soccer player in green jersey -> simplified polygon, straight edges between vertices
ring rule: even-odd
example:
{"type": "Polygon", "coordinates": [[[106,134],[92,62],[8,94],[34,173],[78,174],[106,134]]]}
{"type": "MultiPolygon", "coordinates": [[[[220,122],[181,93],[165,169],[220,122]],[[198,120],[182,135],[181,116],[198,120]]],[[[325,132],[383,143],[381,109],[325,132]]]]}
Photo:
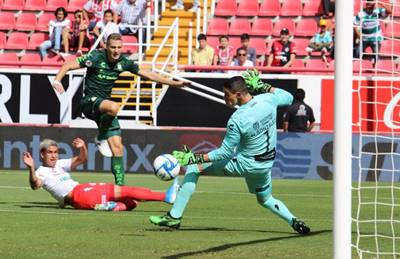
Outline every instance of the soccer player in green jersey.
{"type": "Polygon", "coordinates": [[[211,173],[222,170],[226,175],[235,175],[244,177],[250,193],[255,194],[257,200],[260,205],[276,214],[290,225],[296,231],[301,234],[308,234],[310,229],[305,223],[292,214],[283,202],[273,197],[272,192],[271,169],[274,162],[277,133],[276,120],[277,107],[291,104],[293,99],[292,95],[284,90],[266,85],[260,80],[257,73],[253,73],[246,81],[240,76],[233,77],[224,84],[225,103],[230,107],[240,106],[230,118],[227,124],[226,134],[221,147],[206,154],[195,154],[185,148],[185,151],[174,151],[173,154],[183,166],[187,165],[186,173],[172,209],[164,216],[150,216],[150,222],[156,225],[179,229],[184,210],[195,190],[197,182],[201,172],[211,173]],[[257,92],[260,85],[267,92],[254,96],[249,93],[246,83],[253,92],[257,92]]]}
{"type": "Polygon", "coordinates": [[[95,139],[101,153],[106,156],[112,157],[112,171],[114,175],[116,185],[124,185],[123,149],[120,126],[116,116],[119,109],[119,105],[113,101],[109,100],[114,83],[121,72],[128,71],[138,75],[160,83],[176,87],[182,87],[189,84],[187,82],[168,79],[153,72],[139,69],[138,65],[132,61],[121,55],[122,51],[122,38],[120,34],[112,34],[107,38],[106,50],[95,50],[88,54],[64,64],[57,74],[55,79],[52,84],[56,91],[63,94],[64,90],[61,81],[68,71],[86,67],[87,69],[84,85],[84,92],[85,96],[81,99],[80,104],[81,110],[86,117],[95,121],[98,127],[99,134],[95,139]]]}

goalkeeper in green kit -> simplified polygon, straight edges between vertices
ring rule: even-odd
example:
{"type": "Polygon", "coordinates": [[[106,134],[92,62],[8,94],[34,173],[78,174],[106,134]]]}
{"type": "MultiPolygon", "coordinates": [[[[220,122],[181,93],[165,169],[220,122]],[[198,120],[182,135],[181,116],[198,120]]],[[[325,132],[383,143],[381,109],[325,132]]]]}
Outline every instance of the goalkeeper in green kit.
{"type": "Polygon", "coordinates": [[[261,82],[257,70],[247,70],[242,76],[235,76],[228,80],[223,87],[226,105],[232,108],[239,105],[228,121],[224,140],[219,148],[206,154],[194,154],[184,146],[184,151],[174,151],[173,154],[183,166],[187,166],[185,176],[173,207],[165,216],[151,216],[150,221],[155,225],[173,228],[179,228],[184,210],[196,188],[197,182],[201,172],[211,173],[222,170],[226,175],[236,175],[244,177],[250,193],[255,194],[258,203],[263,207],[271,211],[285,221],[296,231],[301,234],[306,234],[310,232],[310,228],[301,220],[292,214],[283,202],[274,198],[272,192],[271,169],[275,160],[277,138],[276,119],[277,107],[290,105],[293,99],[292,95],[286,91],[261,82]]]}
{"type": "Polygon", "coordinates": [[[100,152],[105,156],[112,157],[111,162],[112,171],[115,178],[115,184],[120,185],[124,185],[123,149],[120,126],[117,117],[119,105],[113,101],[109,100],[114,82],[123,71],[128,71],[157,82],[177,87],[182,87],[189,84],[187,82],[179,81],[175,81],[163,77],[151,71],[140,70],[137,64],[122,55],[122,38],[120,34],[115,33],[108,36],[105,50],[95,50],[88,54],[64,64],[57,74],[55,79],[52,84],[53,88],[59,93],[63,93],[64,91],[61,81],[68,71],[86,67],[87,71],[84,84],[84,90],[85,96],[81,99],[80,108],[86,117],[96,122],[99,133],[95,140],[100,152]]]}

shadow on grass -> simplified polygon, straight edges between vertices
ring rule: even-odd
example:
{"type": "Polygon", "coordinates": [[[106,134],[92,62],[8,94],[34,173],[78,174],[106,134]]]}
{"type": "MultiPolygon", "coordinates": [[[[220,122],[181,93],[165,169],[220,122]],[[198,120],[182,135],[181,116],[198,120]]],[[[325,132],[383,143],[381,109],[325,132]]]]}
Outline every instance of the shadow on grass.
{"type": "MultiPolygon", "coordinates": [[[[25,203],[25,202],[21,204],[16,204],[16,206],[18,206],[21,208],[45,208],[60,209],[60,208],[57,203],[51,202],[33,202],[25,203]]],[[[62,209],[70,209],[72,208],[66,207],[62,209]]]]}
{"type": "Polygon", "coordinates": [[[262,230],[246,229],[234,229],[230,228],[212,227],[182,227],[178,230],[172,228],[162,227],[161,228],[153,229],[146,229],[146,231],[158,232],[181,231],[179,232],[186,231],[209,231],[230,232],[251,232],[266,233],[287,234],[293,234],[293,232],[292,231],[288,232],[280,231],[262,230]]]}
{"type": "Polygon", "coordinates": [[[304,235],[294,234],[290,236],[274,237],[270,238],[260,239],[248,241],[221,245],[202,250],[185,252],[177,254],[162,257],[162,258],[167,259],[180,258],[198,255],[202,254],[219,252],[232,248],[236,247],[256,244],[261,243],[283,240],[297,238],[306,238],[308,237],[326,233],[330,233],[333,231],[331,230],[322,230],[318,231],[312,232],[307,235],[304,235]]]}

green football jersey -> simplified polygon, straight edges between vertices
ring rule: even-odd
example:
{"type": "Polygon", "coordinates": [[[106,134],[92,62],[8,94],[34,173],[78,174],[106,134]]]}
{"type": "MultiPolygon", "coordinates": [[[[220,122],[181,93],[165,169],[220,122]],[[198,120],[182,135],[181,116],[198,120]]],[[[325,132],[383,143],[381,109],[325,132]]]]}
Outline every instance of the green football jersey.
{"type": "Polygon", "coordinates": [[[85,55],[76,59],[81,68],[86,67],[87,71],[84,84],[85,88],[84,92],[86,96],[93,96],[102,98],[106,99],[110,97],[113,86],[120,73],[124,71],[128,71],[136,74],[139,72],[139,68],[137,64],[123,56],[120,57],[117,62],[113,62],[108,61],[107,56],[107,52],[104,50],[95,50],[85,55]]]}

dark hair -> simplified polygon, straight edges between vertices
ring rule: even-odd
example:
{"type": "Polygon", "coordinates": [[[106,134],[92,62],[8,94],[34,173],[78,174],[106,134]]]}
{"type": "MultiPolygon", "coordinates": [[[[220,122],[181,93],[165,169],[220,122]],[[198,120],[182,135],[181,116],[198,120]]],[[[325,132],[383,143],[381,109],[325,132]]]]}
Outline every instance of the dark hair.
{"type": "Polygon", "coordinates": [[[80,13],[84,12],[80,9],[78,9],[74,11],[74,15],[80,13]]]}
{"type": "Polygon", "coordinates": [[[223,35],[219,36],[219,41],[224,38],[228,40],[229,40],[229,36],[227,35],[223,35]]]}
{"type": "Polygon", "coordinates": [[[225,88],[231,92],[234,93],[238,92],[242,92],[247,93],[248,91],[245,81],[242,76],[234,76],[224,83],[224,88],[225,88]]]}
{"type": "Polygon", "coordinates": [[[249,40],[250,38],[249,34],[247,33],[245,33],[241,35],[240,38],[242,41],[245,40],[249,40]]]}
{"type": "Polygon", "coordinates": [[[61,12],[59,11],[63,12],[64,18],[64,19],[67,18],[68,13],[67,12],[65,8],[63,7],[59,7],[55,10],[54,15],[57,16],[58,12],[61,12]]]}
{"type": "Polygon", "coordinates": [[[247,50],[243,47],[239,47],[236,51],[236,55],[240,54],[239,53],[239,51],[245,51],[247,55],[247,50]]]}
{"type": "Polygon", "coordinates": [[[197,36],[197,40],[199,41],[202,40],[206,40],[207,38],[205,34],[201,33],[197,36]]]}
{"type": "Polygon", "coordinates": [[[299,88],[300,89],[297,89],[294,95],[295,100],[299,101],[303,101],[305,97],[305,91],[303,89],[299,88]]]}
{"type": "Polygon", "coordinates": [[[105,14],[110,13],[112,14],[110,15],[113,15],[113,11],[110,9],[108,9],[104,11],[103,16],[105,16],[105,14]]]}

